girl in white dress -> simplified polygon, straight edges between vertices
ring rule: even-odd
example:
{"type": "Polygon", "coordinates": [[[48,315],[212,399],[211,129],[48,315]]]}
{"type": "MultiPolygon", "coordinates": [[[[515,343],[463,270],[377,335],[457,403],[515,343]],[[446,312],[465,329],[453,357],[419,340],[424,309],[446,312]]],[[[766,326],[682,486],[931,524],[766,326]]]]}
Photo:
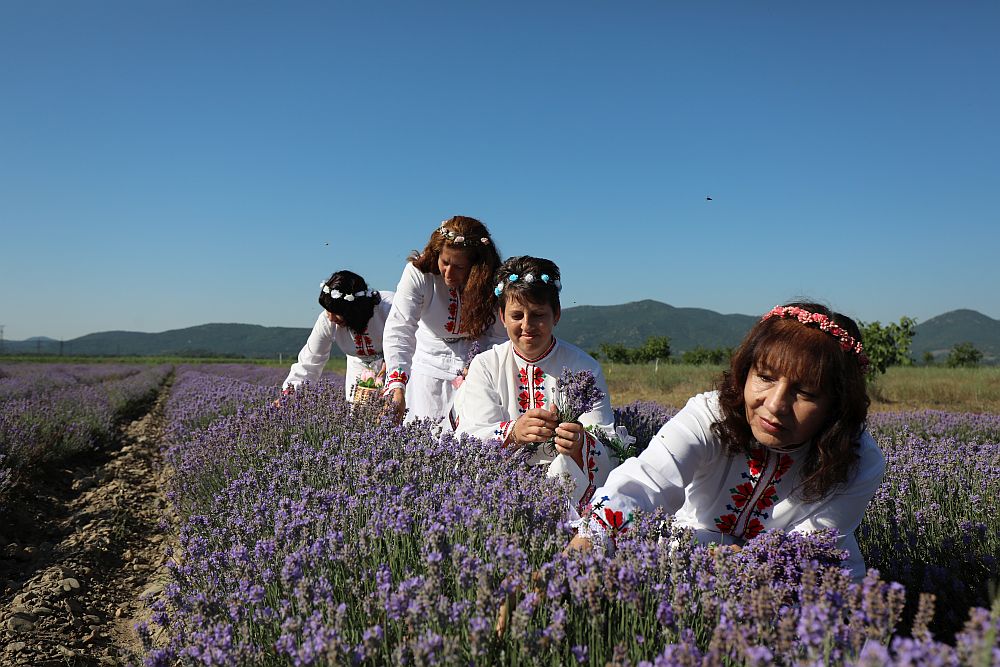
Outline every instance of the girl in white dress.
{"type": "Polygon", "coordinates": [[[692,528],[698,541],[739,546],[748,539],[770,530],[804,532],[836,528],[849,555],[845,564],[857,579],[865,575],[865,565],[854,536],[869,502],[881,484],[886,459],[865,426],[869,402],[865,378],[868,362],[855,321],[815,303],[795,303],[773,308],[752,328],[734,354],[715,391],[698,395],[663,426],[643,453],[621,464],[598,490],[571,546],[588,549],[594,540],[610,548],[618,536],[630,529],[634,511],[664,507],[680,525],[692,528]]]}
{"type": "Polygon", "coordinates": [[[370,290],[362,276],[347,270],[337,272],[320,285],[319,304],[325,309],[319,315],[309,336],[283,384],[285,394],[292,392],[304,381],[314,382],[319,379],[330,356],[334,342],[343,351],[347,359],[345,394],[348,401],[353,399],[354,390],[361,375],[367,370],[377,375],[384,371],[383,350],[383,332],[393,299],[393,292],[370,290]]]}
{"type": "Polygon", "coordinates": [[[579,505],[588,503],[595,488],[604,483],[612,465],[605,446],[595,433],[614,433],[614,417],[603,372],[598,362],[575,346],[554,337],[553,330],[561,314],[559,292],[561,286],[559,268],[549,260],[531,257],[515,257],[506,261],[497,272],[495,292],[499,299],[499,316],[509,340],[477,355],[470,364],[467,376],[456,397],[454,420],[457,433],[467,433],[482,440],[497,439],[505,446],[515,448],[527,446],[533,449],[529,463],[547,466],[548,476],[567,475],[574,485],[573,500],[579,505]],[[555,410],[562,399],[556,381],[564,370],[591,372],[604,399],[574,422],[561,422],[555,410]]]}
{"type": "Polygon", "coordinates": [[[470,345],[477,340],[483,349],[504,339],[503,330],[496,319],[492,281],[493,274],[500,263],[498,252],[485,225],[472,217],[456,216],[445,221],[433,232],[424,250],[411,255],[400,279],[386,324],[384,342],[387,375],[384,393],[390,398],[400,418],[408,410],[408,419],[429,418],[437,422],[448,415],[456,388],[455,380],[462,374],[470,345]]]}

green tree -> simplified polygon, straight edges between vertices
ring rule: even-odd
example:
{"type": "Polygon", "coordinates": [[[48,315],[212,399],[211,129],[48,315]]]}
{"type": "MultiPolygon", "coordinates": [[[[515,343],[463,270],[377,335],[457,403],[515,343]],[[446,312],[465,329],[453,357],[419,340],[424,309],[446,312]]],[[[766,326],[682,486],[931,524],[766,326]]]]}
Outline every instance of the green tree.
{"type": "Polygon", "coordinates": [[[618,343],[601,343],[600,348],[601,355],[607,362],[630,364],[632,361],[631,351],[622,344],[618,343]]]}
{"type": "Polygon", "coordinates": [[[913,339],[916,320],[905,316],[900,319],[899,324],[891,323],[883,327],[879,321],[868,323],[859,323],[865,352],[870,360],[873,373],[884,374],[888,367],[898,365],[904,366],[912,365],[913,361],[910,356],[910,347],[913,339]]]}
{"type": "Polygon", "coordinates": [[[684,364],[701,365],[720,365],[728,362],[732,353],[732,349],[724,347],[716,348],[712,349],[699,346],[686,351],[682,355],[682,360],[684,364]]]}
{"type": "Polygon", "coordinates": [[[923,361],[925,365],[932,365],[935,363],[935,359],[933,353],[929,351],[925,351],[923,357],[923,361]]]}
{"type": "Polygon", "coordinates": [[[669,336],[650,336],[646,340],[640,347],[632,351],[632,357],[633,363],[648,363],[655,360],[666,361],[670,358],[671,353],[669,336]]]}
{"type": "Polygon", "coordinates": [[[956,345],[951,350],[947,359],[947,365],[950,367],[977,367],[982,358],[983,354],[970,342],[964,342],[956,345]]]}

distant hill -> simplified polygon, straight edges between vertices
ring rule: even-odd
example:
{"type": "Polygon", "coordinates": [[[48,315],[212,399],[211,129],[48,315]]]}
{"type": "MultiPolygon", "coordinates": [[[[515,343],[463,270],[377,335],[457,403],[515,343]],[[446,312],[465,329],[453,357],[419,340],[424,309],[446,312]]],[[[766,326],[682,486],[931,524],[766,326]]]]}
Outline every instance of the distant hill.
{"type": "Polygon", "coordinates": [[[620,343],[628,347],[635,347],[641,344],[650,336],[669,336],[671,343],[671,351],[675,354],[700,346],[708,348],[736,346],[757,318],[753,316],[736,314],[723,315],[706,309],[674,307],[654,300],[644,300],[613,306],[580,306],[564,309],[556,331],[558,336],[575,344],[587,351],[596,351],[602,343],[620,343]]]}
{"type": "MultiPolygon", "coordinates": [[[[273,327],[245,324],[208,324],[158,333],[115,331],[96,333],[63,342],[41,337],[22,341],[4,341],[3,350],[9,354],[27,353],[106,356],[226,356],[252,358],[294,357],[309,335],[309,328],[273,327]]],[[[563,310],[556,334],[588,351],[596,351],[602,343],[621,343],[629,347],[637,346],[653,335],[668,335],[675,357],[699,345],[710,348],[735,346],[756,320],[756,316],[718,313],[704,309],[674,307],[651,299],[612,306],[578,306],[563,310]]],[[[955,344],[969,341],[984,353],[984,362],[1000,364],[1000,322],[972,310],[955,310],[917,324],[911,352],[919,362],[927,350],[943,359],[955,344]]]]}
{"type": "Polygon", "coordinates": [[[287,358],[296,355],[310,333],[310,328],[273,327],[245,324],[207,324],[187,328],[155,333],[112,331],[90,334],[60,343],[53,340],[6,341],[4,347],[7,353],[30,353],[96,356],[228,356],[251,358],[275,358],[280,354],[287,358]]]}
{"type": "Polygon", "coordinates": [[[984,363],[1000,363],[1000,320],[993,319],[974,310],[960,309],[937,316],[917,325],[911,351],[913,356],[920,362],[925,352],[929,351],[942,361],[954,345],[964,342],[970,342],[984,354],[984,363]]]}

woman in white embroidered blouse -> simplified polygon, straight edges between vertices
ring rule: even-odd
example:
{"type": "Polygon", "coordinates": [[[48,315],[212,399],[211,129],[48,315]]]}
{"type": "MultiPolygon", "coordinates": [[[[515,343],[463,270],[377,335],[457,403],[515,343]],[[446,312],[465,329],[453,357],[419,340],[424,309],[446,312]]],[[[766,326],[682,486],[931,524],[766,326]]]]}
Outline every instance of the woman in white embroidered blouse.
{"type": "Polygon", "coordinates": [[[344,270],[336,272],[320,285],[319,304],[325,309],[319,315],[309,336],[283,384],[285,394],[292,392],[305,381],[314,382],[319,379],[332,351],[334,342],[345,353],[347,360],[345,383],[345,394],[349,402],[353,399],[353,393],[359,379],[365,371],[380,376],[384,373],[383,348],[383,332],[394,294],[389,291],[374,291],[369,289],[365,280],[356,273],[344,270]]]}
{"type": "Polygon", "coordinates": [[[559,268],[550,260],[525,256],[510,258],[497,270],[495,292],[499,298],[499,316],[508,336],[507,341],[477,355],[470,364],[467,377],[456,395],[454,413],[457,433],[467,433],[483,440],[494,439],[511,448],[527,446],[534,448],[528,463],[547,466],[548,476],[566,475],[574,484],[573,499],[578,506],[588,503],[595,488],[604,483],[612,464],[604,445],[594,432],[599,429],[585,430],[584,426],[595,426],[608,433],[614,433],[614,417],[603,372],[598,362],[575,346],[555,338],[552,332],[560,317],[559,291],[561,287],[559,268]],[[591,372],[603,397],[597,405],[574,422],[561,422],[555,408],[561,400],[556,381],[564,369],[591,372]]]}
{"type": "Polygon", "coordinates": [[[472,217],[456,216],[445,221],[433,232],[424,250],[411,255],[400,279],[386,324],[384,339],[387,376],[384,394],[390,398],[400,418],[408,409],[408,417],[441,420],[450,410],[456,387],[455,379],[462,375],[471,343],[478,340],[484,349],[506,338],[496,319],[492,282],[493,273],[500,264],[498,252],[485,225],[472,217]]]}
{"type": "Polygon", "coordinates": [[[773,308],[752,328],[733,355],[716,391],[696,396],[660,429],[645,451],[614,469],[603,488],[596,489],[593,505],[580,523],[580,534],[571,541],[572,548],[589,548],[594,540],[608,547],[631,526],[632,511],[664,507],[683,526],[692,528],[699,542],[739,545],[766,530],[806,532],[831,528],[842,534],[842,546],[848,553],[845,565],[857,579],[865,575],[865,566],[854,535],[868,504],[881,483],[886,459],[865,426],[869,402],[865,378],[868,362],[855,321],[815,303],[796,303],[773,308]]]}

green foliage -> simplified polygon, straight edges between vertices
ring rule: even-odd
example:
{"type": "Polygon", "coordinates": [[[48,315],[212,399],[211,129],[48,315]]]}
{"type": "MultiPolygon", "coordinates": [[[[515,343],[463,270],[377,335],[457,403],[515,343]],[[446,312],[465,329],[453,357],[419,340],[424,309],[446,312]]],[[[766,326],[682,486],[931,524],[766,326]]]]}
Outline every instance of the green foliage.
{"type": "Polygon", "coordinates": [[[609,344],[603,342],[600,346],[601,357],[608,362],[628,364],[631,363],[631,351],[623,345],[619,343],[609,344]]]}
{"type": "Polygon", "coordinates": [[[669,359],[671,354],[670,343],[669,337],[665,336],[649,336],[643,344],[643,345],[632,352],[633,363],[647,363],[656,360],[661,360],[665,361],[669,359]]]}
{"type": "Polygon", "coordinates": [[[923,363],[926,365],[932,365],[935,363],[935,359],[933,353],[929,351],[925,351],[923,355],[923,363]]]}
{"type": "Polygon", "coordinates": [[[607,362],[626,364],[635,364],[648,363],[655,360],[668,361],[671,353],[669,336],[650,336],[639,348],[628,348],[619,343],[604,343],[600,345],[600,356],[607,362]]]}
{"type": "Polygon", "coordinates": [[[979,365],[983,355],[971,342],[965,342],[955,345],[949,354],[947,361],[947,365],[952,368],[959,367],[975,367],[979,365]]]}
{"type": "Polygon", "coordinates": [[[889,366],[911,366],[913,362],[910,356],[910,348],[914,334],[915,320],[905,316],[900,319],[899,324],[891,323],[883,327],[879,321],[868,323],[859,322],[865,351],[870,360],[873,373],[884,374],[889,366]]]}
{"type": "Polygon", "coordinates": [[[711,349],[700,346],[698,346],[690,350],[685,351],[682,355],[682,362],[686,364],[699,365],[722,365],[728,363],[733,351],[732,348],[722,347],[711,349]]]}

